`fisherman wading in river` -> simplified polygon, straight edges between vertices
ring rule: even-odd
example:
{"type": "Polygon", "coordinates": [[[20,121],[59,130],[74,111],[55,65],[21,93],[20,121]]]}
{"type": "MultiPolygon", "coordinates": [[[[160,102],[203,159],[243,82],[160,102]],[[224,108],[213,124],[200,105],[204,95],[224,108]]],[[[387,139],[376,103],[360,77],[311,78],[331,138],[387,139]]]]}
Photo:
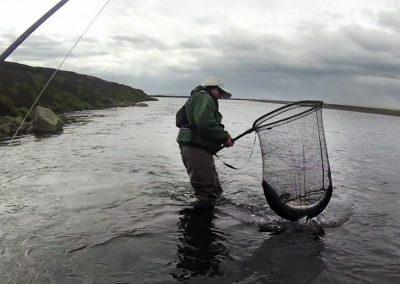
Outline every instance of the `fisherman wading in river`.
{"type": "Polygon", "coordinates": [[[180,128],[177,139],[181,152],[182,160],[190,179],[196,197],[201,200],[214,200],[222,195],[222,190],[217,173],[215,168],[213,155],[223,146],[230,147],[234,145],[232,138],[221,123],[222,119],[221,113],[219,112],[218,99],[231,97],[231,94],[224,90],[222,81],[215,78],[210,78],[205,81],[199,86],[192,90],[190,97],[182,108],[176,113],[176,126],[180,128]]]}

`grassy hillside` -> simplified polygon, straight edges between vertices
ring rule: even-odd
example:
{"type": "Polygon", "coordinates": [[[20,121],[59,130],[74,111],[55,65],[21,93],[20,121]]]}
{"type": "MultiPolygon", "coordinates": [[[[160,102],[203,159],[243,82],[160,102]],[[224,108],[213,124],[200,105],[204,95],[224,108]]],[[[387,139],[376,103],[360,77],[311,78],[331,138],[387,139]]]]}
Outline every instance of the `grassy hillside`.
{"type": "MultiPolygon", "coordinates": [[[[156,99],[150,97],[141,90],[124,85],[107,81],[91,76],[84,75],[66,71],[59,71],[39,101],[38,105],[49,108],[59,113],[77,110],[95,109],[131,105],[137,102],[155,100],[156,99]]],[[[0,63],[0,116],[5,115],[20,116],[24,115],[55,69],[28,66],[9,62],[0,63]]]]}

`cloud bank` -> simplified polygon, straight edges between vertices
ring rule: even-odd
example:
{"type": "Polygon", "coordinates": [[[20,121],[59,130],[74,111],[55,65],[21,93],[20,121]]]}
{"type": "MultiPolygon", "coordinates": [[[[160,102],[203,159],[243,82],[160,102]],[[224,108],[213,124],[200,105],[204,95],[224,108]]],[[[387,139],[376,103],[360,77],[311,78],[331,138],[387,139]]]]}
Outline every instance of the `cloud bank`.
{"type": "MultiPolygon", "coordinates": [[[[179,1],[166,2],[162,1],[119,1],[112,2],[93,28],[75,50],[64,69],[87,73],[141,88],[151,94],[188,94],[194,86],[210,75],[221,77],[236,97],[292,100],[305,99],[317,99],[333,103],[395,108],[400,108],[400,7],[396,2],[358,1],[340,1],[336,6],[324,7],[317,1],[304,1],[293,8],[288,1],[220,1],[216,4],[210,0],[195,4],[179,1]]],[[[75,22],[70,30],[66,22],[78,8],[72,4],[44,27],[39,30],[19,48],[10,60],[33,65],[55,67],[65,54],[95,11],[102,1],[92,1],[79,11],[86,18],[75,22]]],[[[18,34],[17,28],[0,29],[0,46],[3,50],[18,34]]]]}

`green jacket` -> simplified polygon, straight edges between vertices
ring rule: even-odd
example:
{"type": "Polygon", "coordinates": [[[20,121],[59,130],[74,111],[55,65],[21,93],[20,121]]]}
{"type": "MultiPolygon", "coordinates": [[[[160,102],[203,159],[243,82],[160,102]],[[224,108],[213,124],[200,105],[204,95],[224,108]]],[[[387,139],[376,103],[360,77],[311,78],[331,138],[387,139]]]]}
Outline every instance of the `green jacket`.
{"type": "Polygon", "coordinates": [[[218,102],[201,86],[197,86],[191,93],[190,97],[182,108],[178,112],[176,118],[176,123],[180,130],[178,134],[177,141],[180,145],[190,145],[200,147],[207,150],[211,153],[216,153],[227,140],[229,136],[228,132],[224,130],[224,125],[221,124],[222,116],[218,109],[219,109],[218,102]]]}

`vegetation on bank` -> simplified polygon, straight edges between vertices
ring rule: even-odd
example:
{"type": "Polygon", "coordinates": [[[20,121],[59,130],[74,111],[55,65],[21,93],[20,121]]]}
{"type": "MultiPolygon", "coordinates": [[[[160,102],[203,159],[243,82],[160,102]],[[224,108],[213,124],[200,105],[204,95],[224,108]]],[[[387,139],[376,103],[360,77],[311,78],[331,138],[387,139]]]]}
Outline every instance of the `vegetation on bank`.
{"type": "MultiPolygon", "coordinates": [[[[41,98],[39,100],[37,105],[49,108],[58,113],[80,110],[99,109],[112,107],[133,105],[138,102],[156,100],[158,100],[147,95],[144,91],[120,84],[106,81],[96,77],[60,70],[56,75],[41,98]]],[[[0,116],[24,116],[29,108],[48,80],[55,70],[50,68],[35,67],[9,62],[4,62],[0,64],[0,116]]]]}

